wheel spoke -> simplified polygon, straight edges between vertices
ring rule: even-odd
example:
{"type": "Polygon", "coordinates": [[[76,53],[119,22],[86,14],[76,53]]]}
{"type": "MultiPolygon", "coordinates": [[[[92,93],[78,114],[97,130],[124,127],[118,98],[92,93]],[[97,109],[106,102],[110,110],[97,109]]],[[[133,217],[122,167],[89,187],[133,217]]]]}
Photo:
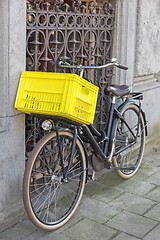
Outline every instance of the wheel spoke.
{"type": "Polygon", "coordinates": [[[144,146],[145,134],[143,130],[144,128],[144,123],[142,114],[139,115],[139,109],[136,105],[132,104],[130,104],[123,109],[121,113],[127,124],[127,125],[120,119],[118,119],[117,124],[115,131],[115,152],[119,153],[116,158],[114,156],[113,161],[113,165],[116,167],[135,167],[135,170],[129,170],[125,169],[117,170],[115,171],[123,178],[128,178],[134,175],[138,169],[141,163],[143,154],[144,146]],[[136,136],[140,135],[137,139],[133,137],[133,133],[135,137],[136,136]],[[139,126],[138,128],[138,124],[139,120],[138,119],[140,115],[140,120],[139,126]],[[137,132],[138,130],[139,129],[139,133],[137,132]],[[129,128],[127,126],[128,124],[129,128]],[[122,149],[124,148],[125,150],[122,149]]]}
{"type": "MultiPolygon", "coordinates": [[[[69,132],[59,132],[59,141],[61,145],[62,157],[63,163],[58,159],[59,154],[59,150],[57,142],[57,135],[53,132],[43,137],[44,140],[39,141],[37,145],[41,145],[37,148],[39,152],[35,152],[35,156],[31,154],[28,166],[32,169],[26,172],[31,174],[27,176],[27,181],[29,181],[29,192],[24,191],[24,196],[29,194],[29,197],[31,204],[32,211],[28,215],[37,226],[39,221],[43,225],[43,229],[47,229],[50,225],[52,229],[56,229],[62,222],[66,223],[65,219],[69,220],[71,216],[73,211],[78,207],[79,199],[83,196],[81,194],[84,190],[86,174],[85,170],[86,166],[84,155],[83,148],[78,140],[77,140],[70,168],[67,175],[66,180],[62,178],[64,174],[67,170],[70,163],[70,159],[73,140],[73,134],[69,132]],[[31,164],[32,160],[35,162],[31,164]],[[34,217],[32,218],[32,214],[34,217]]],[[[25,200],[25,205],[29,204],[25,200]]],[[[29,207],[26,208],[28,211],[29,207]]]]}

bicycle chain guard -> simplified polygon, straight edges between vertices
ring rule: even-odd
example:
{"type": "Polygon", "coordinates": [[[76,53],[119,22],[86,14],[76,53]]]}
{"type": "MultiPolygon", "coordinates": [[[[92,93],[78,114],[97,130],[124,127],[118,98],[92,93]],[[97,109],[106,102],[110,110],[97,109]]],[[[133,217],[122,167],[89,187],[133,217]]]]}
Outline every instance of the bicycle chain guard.
{"type": "Polygon", "coordinates": [[[97,171],[95,172],[99,172],[103,169],[108,167],[107,166],[106,162],[102,160],[97,156],[93,153],[91,157],[91,163],[93,170],[97,171]]]}

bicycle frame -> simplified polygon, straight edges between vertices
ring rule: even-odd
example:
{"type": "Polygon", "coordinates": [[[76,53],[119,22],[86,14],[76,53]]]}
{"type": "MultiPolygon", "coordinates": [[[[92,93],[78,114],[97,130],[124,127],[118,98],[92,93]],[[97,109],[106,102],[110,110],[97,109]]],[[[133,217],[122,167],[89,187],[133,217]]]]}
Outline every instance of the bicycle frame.
{"type": "MultiPolygon", "coordinates": [[[[116,97],[112,95],[112,100],[110,109],[108,122],[108,126],[105,133],[103,134],[98,131],[93,125],[88,125],[88,126],[84,124],[79,126],[74,126],[74,135],[71,152],[70,157],[69,164],[66,171],[64,171],[64,180],[67,179],[67,175],[71,165],[75,146],[76,140],[78,136],[82,143],[83,142],[89,142],[94,150],[95,153],[97,157],[101,160],[105,162],[105,166],[109,169],[111,165],[112,157],[116,156],[130,147],[136,143],[138,135],[139,130],[138,126],[136,136],[133,132],[121,114],[121,110],[128,104],[132,103],[138,106],[139,108],[139,112],[137,125],[139,126],[140,122],[140,115],[141,111],[144,119],[146,135],[147,135],[147,129],[145,117],[144,113],[141,108],[140,98],[138,98],[139,102],[139,106],[132,100],[128,99],[119,106],[118,109],[115,107],[115,103],[116,97]],[[132,135],[134,140],[129,144],[128,144],[122,148],[118,151],[114,152],[115,143],[115,139],[113,137],[114,130],[114,126],[113,118],[114,118],[114,120],[121,119],[127,128],[128,130],[132,135]],[[98,145],[104,141],[104,145],[103,149],[98,145]],[[77,128],[80,129],[77,133],[77,128]],[[99,141],[96,140],[98,139],[99,141]]],[[[126,167],[120,168],[116,167],[116,169],[123,169],[134,170],[133,167],[126,167]]],[[[61,149],[59,140],[58,139],[59,149],[61,153],[61,149]]],[[[60,154],[60,160],[62,165],[63,165],[63,161],[60,154]]],[[[57,138],[59,139],[58,133],[58,127],[56,130],[57,134],[57,138]]],[[[139,94],[138,92],[137,95],[139,94]]]]}
{"type": "MultiPolygon", "coordinates": [[[[59,149],[59,158],[63,167],[63,178],[65,179],[68,173],[72,160],[77,138],[78,137],[80,138],[82,142],[89,142],[94,150],[95,153],[97,157],[101,160],[105,162],[105,164],[106,168],[110,168],[112,160],[112,157],[117,155],[136,143],[137,138],[138,136],[140,120],[140,113],[142,112],[145,123],[146,123],[145,118],[145,116],[141,109],[141,106],[140,101],[142,98],[142,94],[140,93],[132,93],[132,100],[131,100],[127,97],[126,101],[121,104],[117,110],[115,106],[116,100],[116,96],[114,95],[110,95],[112,96],[112,100],[110,109],[109,114],[108,125],[105,133],[104,134],[100,133],[93,125],[86,126],[88,125],[83,124],[79,126],[78,125],[73,123],[74,127],[74,136],[71,151],[69,163],[67,170],[64,173],[64,168],[62,156],[62,152],[59,140],[58,129],[56,126],[56,132],[58,141],[59,149]],[[113,117],[121,120],[126,126],[132,135],[134,139],[134,141],[120,149],[119,151],[114,153],[115,145],[115,140],[113,136],[112,137],[114,129],[113,117]],[[139,110],[137,134],[135,135],[123,117],[120,112],[121,108],[127,104],[134,103],[133,99],[139,100],[139,107],[138,105],[139,110]],[[99,144],[103,142],[104,144],[103,149],[101,148],[99,144]],[[77,127],[79,128],[82,133],[82,134],[77,132],[77,127]],[[99,141],[96,139],[98,137],[99,141]]],[[[59,64],[60,67],[71,68],[76,68],[80,70],[80,76],[82,77],[84,69],[88,68],[95,69],[99,69],[104,68],[110,66],[115,66],[126,70],[129,68],[128,67],[115,62],[112,62],[105,65],[99,66],[83,66],[79,65],[75,66],[62,61],[60,61],[59,64]]]]}
{"type": "Polygon", "coordinates": [[[104,136],[93,127],[95,126],[92,125],[88,127],[87,125],[82,125],[82,127],[81,127],[84,134],[89,140],[90,143],[95,152],[99,158],[107,163],[108,163],[108,167],[110,166],[109,162],[112,156],[108,155],[107,156],[109,143],[110,137],[110,135],[112,127],[112,122],[115,106],[115,98],[114,96],[111,105],[109,116],[108,126],[107,131],[104,135],[104,136]],[[100,141],[104,141],[105,143],[104,150],[102,150],[95,138],[94,135],[95,135],[101,139],[100,141]]]}
{"type": "MultiPolygon", "coordinates": [[[[128,98],[124,103],[122,103],[117,110],[115,107],[115,96],[112,96],[112,101],[109,114],[108,127],[107,126],[106,132],[104,136],[99,132],[95,129],[93,125],[88,126],[84,125],[83,124],[81,128],[86,138],[87,137],[88,138],[90,143],[96,154],[99,158],[107,163],[108,163],[108,169],[110,166],[110,162],[111,164],[112,157],[117,155],[124,151],[136,143],[139,131],[140,117],[140,113],[142,112],[141,107],[140,100],[142,99],[138,99],[139,101],[139,112],[137,126],[137,131],[136,136],[123,117],[118,109],[120,110],[120,109],[128,104],[132,103],[134,104],[136,103],[132,100],[131,102],[128,98]],[[114,135],[110,133],[113,131],[114,133],[113,118],[114,115],[114,118],[121,119],[133,137],[133,141],[122,148],[118,151],[114,153],[114,151],[115,139],[110,135],[114,135]],[[104,138],[99,142],[105,142],[104,149],[102,150],[99,145],[94,136],[101,138],[104,138]]],[[[145,125],[145,130],[146,128],[146,122],[144,117],[145,125]]]]}

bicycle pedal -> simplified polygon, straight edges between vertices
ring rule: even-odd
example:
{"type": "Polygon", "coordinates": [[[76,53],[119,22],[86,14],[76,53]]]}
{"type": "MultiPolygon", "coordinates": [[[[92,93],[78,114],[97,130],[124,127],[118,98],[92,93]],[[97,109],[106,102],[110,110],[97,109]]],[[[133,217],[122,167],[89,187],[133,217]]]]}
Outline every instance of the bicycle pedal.
{"type": "Polygon", "coordinates": [[[92,174],[88,174],[87,176],[87,180],[91,180],[92,178],[92,174]]]}
{"type": "Polygon", "coordinates": [[[95,180],[95,172],[94,169],[92,174],[88,174],[87,179],[88,180],[95,180]]]}

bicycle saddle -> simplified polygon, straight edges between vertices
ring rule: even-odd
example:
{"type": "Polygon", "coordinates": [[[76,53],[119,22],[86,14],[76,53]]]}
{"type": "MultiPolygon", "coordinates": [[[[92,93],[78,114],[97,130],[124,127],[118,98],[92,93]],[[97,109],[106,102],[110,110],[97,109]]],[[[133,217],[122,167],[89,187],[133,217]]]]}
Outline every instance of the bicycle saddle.
{"type": "Polygon", "coordinates": [[[110,84],[112,85],[108,85],[105,89],[105,93],[107,91],[112,93],[113,95],[118,96],[124,96],[130,93],[130,89],[129,86],[125,85],[120,85],[110,84]]]}

